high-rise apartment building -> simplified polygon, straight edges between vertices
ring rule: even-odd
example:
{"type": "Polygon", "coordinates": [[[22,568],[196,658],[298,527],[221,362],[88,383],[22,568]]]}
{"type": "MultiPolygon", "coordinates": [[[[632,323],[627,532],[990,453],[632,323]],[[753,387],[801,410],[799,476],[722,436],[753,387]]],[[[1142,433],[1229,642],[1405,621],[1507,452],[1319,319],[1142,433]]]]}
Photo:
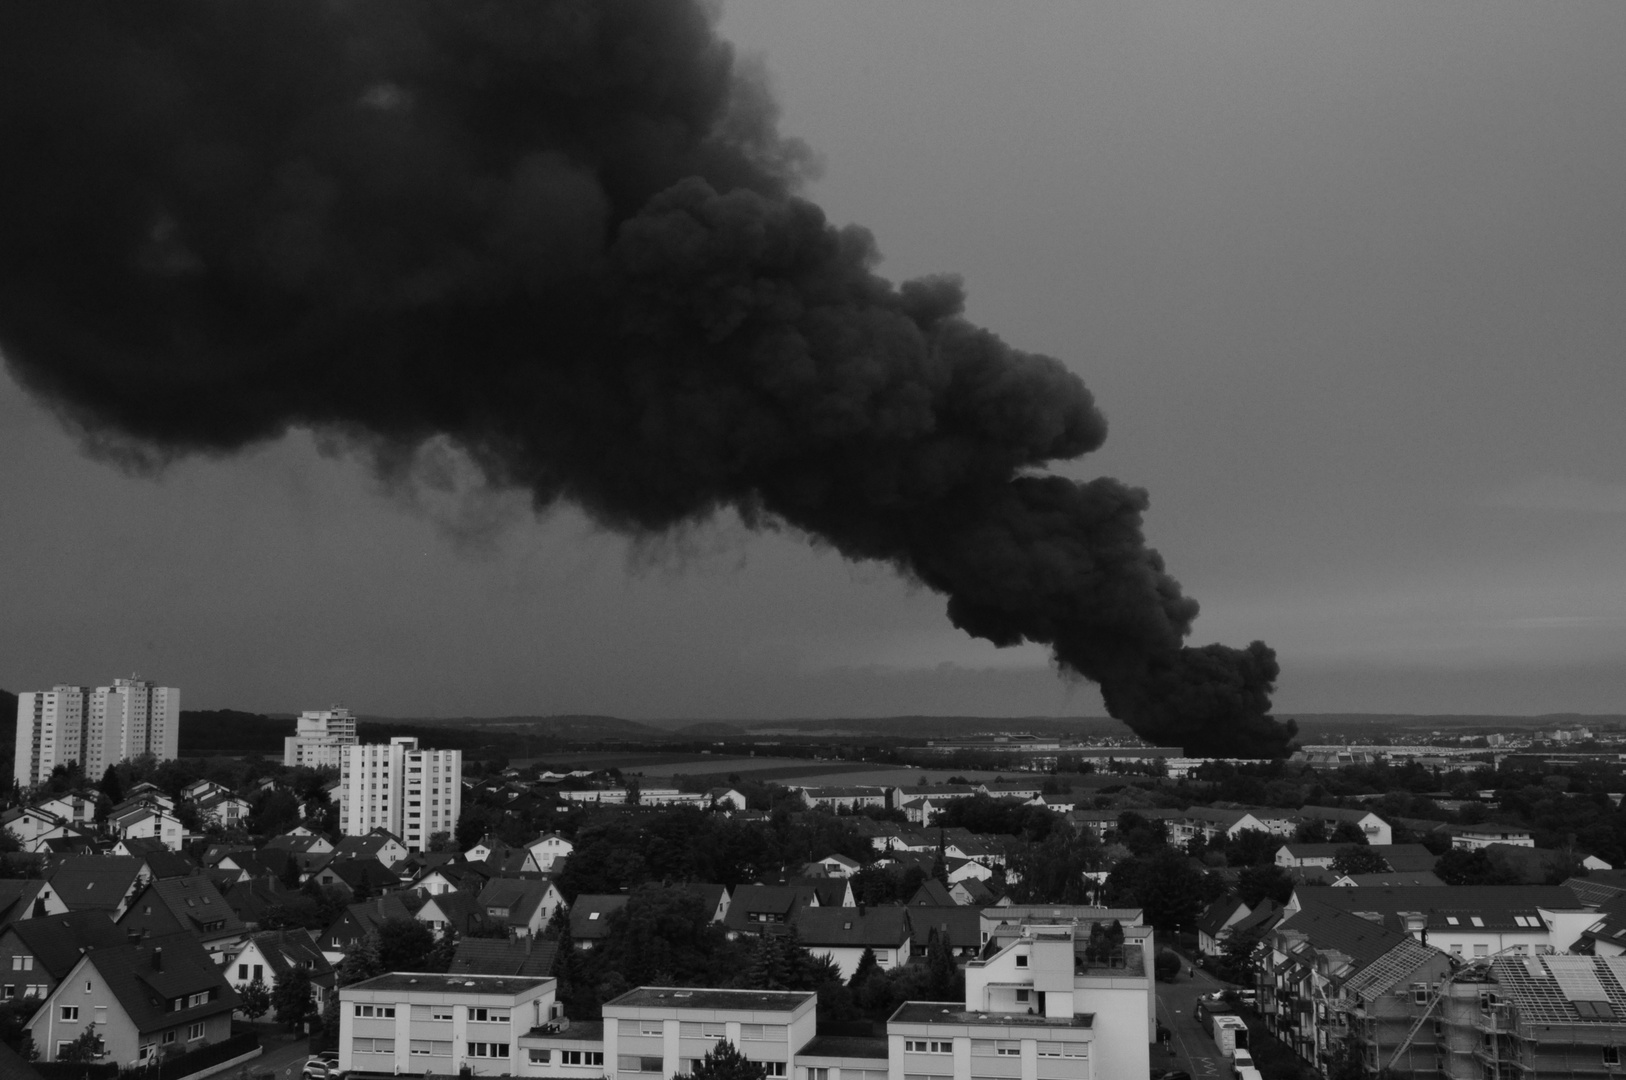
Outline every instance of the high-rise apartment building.
{"type": "Polygon", "coordinates": [[[343,764],[344,748],[358,744],[355,717],[345,708],[336,706],[326,710],[306,710],[296,721],[296,735],[285,738],[284,765],[290,767],[300,766],[341,768],[343,764]]]}
{"type": "Polygon", "coordinates": [[[78,761],[86,777],[97,780],[108,765],[150,753],[158,760],[170,760],[178,756],[179,690],[132,677],[114,680],[113,685],[94,688],[60,685],[48,691],[19,694],[14,773],[17,782],[25,786],[43,782],[56,766],[78,761]]]}
{"type": "Polygon", "coordinates": [[[358,744],[344,747],[340,783],[340,831],[346,835],[364,835],[376,828],[384,828],[399,836],[410,851],[424,851],[436,832],[455,832],[461,808],[461,750],[420,750],[416,737],[395,737],[387,744],[358,744]]]}

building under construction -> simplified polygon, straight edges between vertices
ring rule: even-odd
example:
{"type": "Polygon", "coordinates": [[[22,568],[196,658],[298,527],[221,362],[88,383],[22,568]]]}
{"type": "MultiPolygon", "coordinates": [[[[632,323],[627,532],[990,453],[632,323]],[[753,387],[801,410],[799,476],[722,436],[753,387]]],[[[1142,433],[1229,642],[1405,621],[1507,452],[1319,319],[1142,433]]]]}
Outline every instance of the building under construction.
{"type": "Polygon", "coordinates": [[[1556,1080],[1560,1078],[1622,1077],[1626,1040],[1626,958],[1561,955],[1512,955],[1465,968],[1448,980],[1439,999],[1441,1037],[1436,1040],[1442,1073],[1453,1080],[1556,1080]]]}

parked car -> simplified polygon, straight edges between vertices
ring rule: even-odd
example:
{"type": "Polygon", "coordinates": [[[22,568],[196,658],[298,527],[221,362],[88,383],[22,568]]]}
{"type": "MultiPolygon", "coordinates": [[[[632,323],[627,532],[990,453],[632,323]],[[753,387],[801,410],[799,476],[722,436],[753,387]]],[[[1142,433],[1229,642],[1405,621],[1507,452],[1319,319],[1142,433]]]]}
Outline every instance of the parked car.
{"type": "Polygon", "coordinates": [[[302,1080],[341,1080],[343,1074],[339,1066],[338,1056],[336,1052],[328,1052],[308,1057],[301,1074],[302,1080]]]}
{"type": "Polygon", "coordinates": [[[1150,1073],[1150,1080],[1192,1080],[1191,1074],[1183,1070],[1175,1069],[1153,1069],[1150,1073]]]}

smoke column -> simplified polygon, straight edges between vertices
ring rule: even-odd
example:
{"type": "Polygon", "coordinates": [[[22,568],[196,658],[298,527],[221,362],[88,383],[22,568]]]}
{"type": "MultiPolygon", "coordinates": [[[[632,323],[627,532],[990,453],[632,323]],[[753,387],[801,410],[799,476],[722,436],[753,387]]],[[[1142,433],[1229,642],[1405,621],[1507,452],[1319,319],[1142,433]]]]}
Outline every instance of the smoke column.
{"type": "Polygon", "coordinates": [[[1297,729],[1267,715],[1278,666],[1269,647],[1184,646],[1197,610],[1142,537],[1146,493],[1107,478],[1079,484],[1036,469],[1099,448],[1107,427],[1088,390],[1056,360],[1018,351],[964,319],[957,280],[883,281],[868,232],[835,226],[796,192],[806,154],[777,134],[772,100],[715,32],[711,4],[673,1],[244,3],[153,0],[133,3],[5,4],[0,18],[0,346],[15,376],[96,447],[148,460],[236,450],[300,426],[343,435],[382,463],[437,437],[461,445],[493,483],[528,490],[538,508],[566,499],[615,530],[646,535],[732,507],[751,523],[785,523],[853,559],[880,560],[944,595],[954,625],[999,645],[1045,642],[1062,666],[1099,683],[1110,712],[1150,741],[1204,754],[1280,755],[1297,729]]]}

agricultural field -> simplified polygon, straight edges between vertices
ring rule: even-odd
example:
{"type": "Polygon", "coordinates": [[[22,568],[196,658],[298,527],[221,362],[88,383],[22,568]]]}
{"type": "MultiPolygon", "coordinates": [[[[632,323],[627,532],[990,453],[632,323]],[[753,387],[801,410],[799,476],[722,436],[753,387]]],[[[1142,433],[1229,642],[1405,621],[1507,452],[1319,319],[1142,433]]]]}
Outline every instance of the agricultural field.
{"type": "Polygon", "coordinates": [[[1001,775],[1018,776],[1023,774],[967,770],[919,769],[850,761],[830,761],[763,755],[748,756],[717,754],[638,752],[581,752],[556,754],[543,758],[514,760],[513,765],[522,768],[540,760],[555,768],[590,769],[617,769],[642,776],[646,782],[664,780],[680,776],[726,776],[735,773],[745,778],[788,785],[852,786],[857,785],[915,787],[924,781],[929,784],[946,782],[950,776],[960,776],[970,780],[991,780],[1001,775]]]}

